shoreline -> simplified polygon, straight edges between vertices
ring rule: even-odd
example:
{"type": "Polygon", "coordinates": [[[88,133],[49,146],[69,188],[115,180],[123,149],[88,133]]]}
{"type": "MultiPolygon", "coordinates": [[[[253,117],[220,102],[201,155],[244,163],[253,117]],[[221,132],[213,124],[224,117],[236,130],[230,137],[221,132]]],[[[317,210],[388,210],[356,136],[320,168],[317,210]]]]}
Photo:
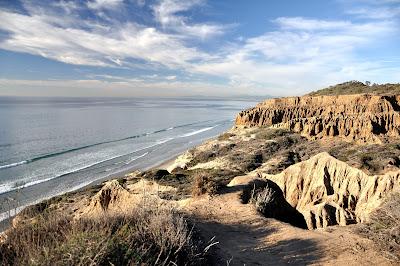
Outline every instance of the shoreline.
{"type": "Polygon", "coordinates": [[[181,154],[175,156],[170,159],[164,161],[159,164],[158,164],[155,166],[151,167],[145,170],[153,170],[158,169],[167,170],[175,161],[181,154]]]}
{"type": "Polygon", "coordinates": [[[166,170],[174,163],[177,158],[191,148],[199,145],[205,141],[210,140],[214,138],[219,135],[213,135],[213,136],[203,139],[195,145],[179,152],[175,154],[164,160],[161,160],[155,164],[149,166],[141,169],[133,167],[127,170],[121,171],[111,175],[105,178],[101,178],[93,181],[79,188],[53,195],[39,200],[31,204],[26,205],[22,207],[18,207],[19,211],[13,215],[2,220],[0,220],[0,235],[10,227],[12,223],[13,218],[21,211],[27,207],[34,205],[49,199],[69,193],[75,193],[83,191],[91,187],[102,184],[104,182],[111,180],[125,177],[131,173],[138,171],[147,171],[151,170],[160,169],[166,170]]]}
{"type": "MultiPolygon", "coordinates": [[[[134,168],[124,171],[122,171],[113,175],[108,178],[94,181],[82,187],[75,190],[70,191],[66,191],[62,193],[43,199],[35,203],[21,207],[21,211],[25,208],[55,197],[69,193],[73,193],[82,191],[90,187],[98,185],[106,181],[124,177],[129,174],[139,170],[140,171],[145,171],[157,169],[162,169],[166,170],[169,166],[173,164],[177,157],[179,157],[182,153],[173,156],[167,159],[162,161],[155,165],[141,170],[136,168],[134,168]]],[[[12,221],[16,215],[18,215],[19,212],[4,219],[0,221],[0,235],[8,229],[12,225],[12,221]]]]}

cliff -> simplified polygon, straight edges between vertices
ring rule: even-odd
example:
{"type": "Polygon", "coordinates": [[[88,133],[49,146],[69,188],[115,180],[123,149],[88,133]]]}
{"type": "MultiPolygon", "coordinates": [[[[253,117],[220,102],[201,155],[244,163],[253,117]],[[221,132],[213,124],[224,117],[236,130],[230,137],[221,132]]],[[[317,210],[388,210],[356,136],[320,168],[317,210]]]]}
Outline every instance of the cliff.
{"type": "Polygon", "coordinates": [[[267,100],[259,104],[255,107],[241,112],[237,115],[235,122],[235,126],[245,126],[249,127],[260,126],[270,126],[289,130],[298,133],[310,139],[320,139],[328,137],[340,137],[348,141],[354,141],[360,143],[380,143],[390,137],[399,137],[400,133],[400,117],[399,113],[400,109],[400,96],[396,95],[390,95],[384,96],[368,94],[357,94],[353,95],[323,96],[313,96],[293,97],[267,100]]]}
{"type": "Polygon", "coordinates": [[[345,225],[362,222],[368,222],[370,214],[381,205],[383,199],[393,191],[397,191],[400,187],[400,171],[390,172],[383,175],[370,176],[358,169],[351,167],[347,164],[338,160],[326,153],[321,153],[306,161],[295,164],[289,167],[278,175],[259,174],[264,178],[274,181],[281,188],[288,203],[302,213],[310,229],[330,226],[331,225],[345,225]]]}

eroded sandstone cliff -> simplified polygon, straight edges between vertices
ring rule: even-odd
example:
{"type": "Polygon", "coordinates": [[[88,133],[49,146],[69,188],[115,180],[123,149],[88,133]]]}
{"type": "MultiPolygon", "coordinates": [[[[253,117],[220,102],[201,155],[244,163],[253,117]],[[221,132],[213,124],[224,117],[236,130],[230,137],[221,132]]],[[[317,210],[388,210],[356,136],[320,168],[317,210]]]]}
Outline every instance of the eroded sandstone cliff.
{"type": "Polygon", "coordinates": [[[396,95],[383,96],[368,94],[357,94],[355,95],[321,96],[313,96],[293,97],[267,100],[259,104],[255,107],[241,112],[237,115],[235,122],[236,126],[269,126],[286,129],[303,135],[311,139],[317,139],[329,137],[341,137],[349,141],[355,141],[359,143],[380,143],[389,137],[399,137],[400,133],[400,96],[396,95]]]}
{"type": "Polygon", "coordinates": [[[367,222],[369,218],[370,213],[380,206],[384,198],[388,196],[391,192],[396,191],[400,188],[400,171],[389,172],[383,175],[378,175],[370,176],[358,169],[351,167],[347,164],[338,160],[327,153],[321,153],[305,161],[291,166],[281,173],[276,175],[261,174],[262,177],[274,181],[282,190],[287,201],[300,212],[303,214],[309,228],[315,228],[326,227],[332,225],[344,225],[361,222],[367,222]]]}
{"type": "Polygon", "coordinates": [[[266,174],[261,171],[252,173],[248,175],[236,177],[230,182],[230,186],[241,184],[249,184],[255,180],[270,180],[279,186],[287,202],[304,216],[308,229],[323,228],[334,225],[343,225],[368,222],[371,213],[379,207],[384,199],[394,191],[399,191],[400,187],[400,171],[389,172],[383,175],[378,175],[370,176],[361,171],[342,162],[324,152],[316,155],[308,160],[292,165],[282,172],[275,175],[266,174]]]}

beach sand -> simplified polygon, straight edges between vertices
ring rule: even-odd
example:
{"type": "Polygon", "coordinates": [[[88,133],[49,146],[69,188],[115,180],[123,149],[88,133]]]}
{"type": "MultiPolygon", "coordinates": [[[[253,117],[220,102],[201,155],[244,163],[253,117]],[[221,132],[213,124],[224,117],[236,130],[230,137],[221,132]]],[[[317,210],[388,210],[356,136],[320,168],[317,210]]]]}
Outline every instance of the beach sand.
{"type": "Polygon", "coordinates": [[[160,164],[150,168],[151,169],[160,169],[167,170],[167,168],[169,168],[175,161],[178,156],[174,156],[174,157],[170,159],[165,161],[160,164]]]}

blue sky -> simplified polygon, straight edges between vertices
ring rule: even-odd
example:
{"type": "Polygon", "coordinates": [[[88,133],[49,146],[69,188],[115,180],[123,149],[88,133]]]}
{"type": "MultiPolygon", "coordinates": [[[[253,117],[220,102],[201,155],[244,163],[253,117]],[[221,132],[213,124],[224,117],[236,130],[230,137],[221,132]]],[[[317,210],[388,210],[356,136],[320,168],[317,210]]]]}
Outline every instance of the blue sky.
{"type": "Polygon", "coordinates": [[[78,1],[70,0],[54,1],[0,0],[0,95],[75,96],[168,96],[191,95],[274,95],[279,96],[298,95],[333,84],[350,80],[357,80],[381,83],[400,82],[400,0],[333,0],[329,1],[249,0],[100,0],[78,1]]]}

